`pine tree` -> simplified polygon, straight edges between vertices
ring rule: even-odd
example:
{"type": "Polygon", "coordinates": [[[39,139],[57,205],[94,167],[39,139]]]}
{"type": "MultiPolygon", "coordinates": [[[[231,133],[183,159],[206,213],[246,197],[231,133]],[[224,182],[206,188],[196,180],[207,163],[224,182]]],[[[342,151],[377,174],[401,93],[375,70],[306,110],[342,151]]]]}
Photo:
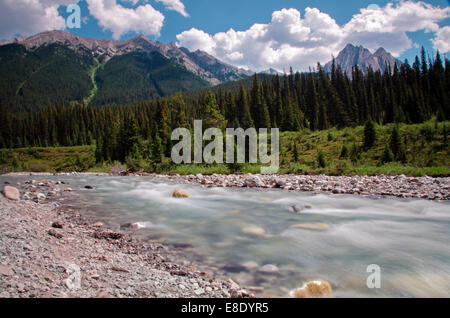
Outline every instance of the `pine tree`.
{"type": "Polygon", "coordinates": [[[375,145],[377,138],[377,136],[374,122],[370,119],[368,121],[367,119],[364,129],[364,148],[367,150],[371,148],[375,145]]]}
{"type": "Polygon", "coordinates": [[[395,160],[403,162],[406,160],[406,156],[404,146],[402,142],[398,127],[396,124],[394,127],[391,135],[389,144],[395,159],[395,160]]]}
{"type": "Polygon", "coordinates": [[[390,162],[394,161],[394,154],[393,154],[391,149],[389,145],[390,144],[386,144],[382,155],[380,159],[381,164],[389,163],[390,162]]]}
{"type": "Polygon", "coordinates": [[[247,94],[243,86],[241,84],[240,89],[239,96],[238,98],[237,105],[239,112],[239,122],[242,128],[246,129],[252,127],[254,127],[254,123],[251,116],[250,111],[249,103],[248,101],[247,94]]]}
{"type": "Polygon", "coordinates": [[[161,139],[159,135],[158,123],[156,123],[155,122],[152,136],[151,153],[151,158],[154,163],[160,163],[162,162],[163,154],[163,150],[162,143],[161,139]]]}

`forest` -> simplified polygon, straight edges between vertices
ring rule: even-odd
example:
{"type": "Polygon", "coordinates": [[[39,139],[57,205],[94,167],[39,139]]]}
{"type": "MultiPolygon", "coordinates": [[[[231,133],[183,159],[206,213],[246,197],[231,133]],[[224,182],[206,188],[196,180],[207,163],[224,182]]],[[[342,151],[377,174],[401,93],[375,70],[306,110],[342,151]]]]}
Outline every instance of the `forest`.
{"type": "MultiPolygon", "coordinates": [[[[180,93],[131,105],[94,107],[62,101],[39,111],[23,113],[10,113],[2,104],[0,111],[0,148],[54,147],[67,146],[95,145],[95,157],[97,162],[109,161],[130,162],[144,160],[157,164],[169,157],[172,149],[171,133],[174,128],[185,127],[191,129],[194,119],[203,119],[205,129],[209,127],[278,128],[283,132],[312,132],[365,125],[364,139],[374,135],[375,127],[394,123],[391,133],[395,141],[388,144],[381,155],[400,161],[404,160],[398,149],[404,148],[403,141],[395,132],[398,124],[420,124],[433,118],[437,122],[448,120],[450,113],[450,61],[437,53],[433,59],[428,58],[423,48],[420,55],[411,66],[407,60],[400,66],[388,66],[388,71],[383,74],[369,69],[366,75],[357,67],[353,68],[352,74],[346,74],[333,62],[331,74],[327,74],[319,63],[315,69],[305,73],[289,73],[282,76],[254,75],[251,81],[246,80],[220,85],[211,89],[180,93]]],[[[445,123],[441,128],[446,141],[447,133],[445,123]]],[[[370,147],[370,143],[364,142],[361,147],[370,147]]]]}

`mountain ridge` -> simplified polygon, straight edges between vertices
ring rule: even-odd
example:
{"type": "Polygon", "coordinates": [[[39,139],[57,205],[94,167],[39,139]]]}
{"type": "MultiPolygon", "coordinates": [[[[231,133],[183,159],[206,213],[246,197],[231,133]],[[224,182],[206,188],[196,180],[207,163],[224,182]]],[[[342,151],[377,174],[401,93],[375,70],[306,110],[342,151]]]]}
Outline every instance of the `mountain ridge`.
{"type": "Polygon", "coordinates": [[[368,49],[362,46],[356,46],[352,44],[347,44],[345,48],[341,51],[336,58],[334,58],[324,66],[324,70],[329,73],[331,73],[333,60],[335,61],[336,66],[340,66],[344,72],[351,76],[353,67],[356,66],[366,74],[371,67],[373,71],[380,71],[384,73],[390,65],[392,69],[396,63],[398,67],[404,63],[394,57],[382,47],[378,48],[375,53],[371,53],[368,49]]]}
{"type": "Polygon", "coordinates": [[[24,45],[29,50],[33,50],[42,46],[55,43],[59,43],[77,51],[87,50],[92,52],[93,57],[99,58],[103,62],[107,61],[113,57],[118,56],[132,52],[141,51],[149,53],[156,51],[168,59],[173,59],[183,66],[189,71],[201,77],[214,85],[229,81],[241,79],[254,74],[250,71],[238,68],[223,62],[203,51],[199,50],[192,52],[185,48],[180,48],[173,42],[165,44],[158,41],[154,42],[142,34],[134,38],[128,40],[116,41],[109,39],[97,39],[79,36],[67,31],[54,31],[43,32],[29,37],[20,37],[8,41],[0,42],[0,46],[13,43],[24,45]]]}

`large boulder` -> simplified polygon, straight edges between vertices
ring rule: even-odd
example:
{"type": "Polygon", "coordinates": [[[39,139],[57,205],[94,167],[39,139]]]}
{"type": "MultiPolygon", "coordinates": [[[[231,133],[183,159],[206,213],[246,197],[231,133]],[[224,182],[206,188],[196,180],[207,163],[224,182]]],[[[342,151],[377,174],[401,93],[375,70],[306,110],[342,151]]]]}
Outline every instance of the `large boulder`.
{"type": "Polygon", "coordinates": [[[315,298],[332,297],[332,288],[329,282],[322,280],[315,280],[306,283],[300,288],[294,290],[290,292],[291,297],[298,298],[315,298]]]}
{"type": "Polygon", "coordinates": [[[180,189],[175,189],[172,196],[175,198],[189,198],[190,195],[189,194],[187,191],[180,189]]]}
{"type": "Polygon", "coordinates": [[[253,175],[248,175],[250,176],[245,177],[244,181],[244,185],[247,187],[252,188],[265,187],[265,183],[257,176],[253,175]]]}
{"type": "Polygon", "coordinates": [[[8,200],[18,201],[20,197],[20,194],[18,189],[14,187],[10,186],[5,186],[3,192],[6,198],[10,199],[8,200]]]}

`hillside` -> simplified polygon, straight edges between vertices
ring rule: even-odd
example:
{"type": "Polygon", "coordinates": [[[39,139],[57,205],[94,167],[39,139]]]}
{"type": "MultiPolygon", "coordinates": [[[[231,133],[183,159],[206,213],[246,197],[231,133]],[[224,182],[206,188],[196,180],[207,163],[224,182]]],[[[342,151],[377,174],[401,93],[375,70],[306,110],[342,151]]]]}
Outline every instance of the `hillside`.
{"type": "Polygon", "coordinates": [[[13,112],[32,111],[62,102],[75,102],[96,105],[134,103],[179,92],[208,87],[228,81],[245,78],[251,73],[224,63],[202,51],[191,52],[184,48],[178,48],[174,43],[166,44],[152,41],[143,35],[124,41],[100,40],[81,37],[68,32],[50,31],[26,38],[20,38],[0,44],[0,69],[2,76],[0,80],[0,104],[13,112]]]}
{"type": "MultiPolygon", "coordinates": [[[[404,163],[394,161],[383,165],[381,158],[385,144],[389,142],[390,136],[394,125],[376,126],[377,136],[377,142],[370,150],[363,149],[363,126],[338,130],[332,129],[316,132],[306,130],[299,132],[282,132],[280,138],[280,173],[343,175],[375,175],[382,174],[393,175],[404,174],[410,176],[450,176],[450,150],[448,142],[450,122],[436,123],[432,121],[421,124],[400,126],[400,134],[405,145],[406,159],[404,163]],[[325,167],[320,167],[318,161],[319,151],[323,153],[325,167]],[[343,156],[342,151],[344,144],[348,150],[347,155],[343,156]]],[[[36,172],[79,171],[109,172],[113,165],[109,163],[95,163],[95,146],[80,146],[76,147],[45,147],[10,149],[0,149],[0,168],[2,172],[13,171],[32,171],[36,172]]],[[[227,165],[173,165],[168,162],[164,162],[156,168],[158,172],[163,173],[194,174],[198,173],[207,174],[232,172],[227,165]]],[[[245,172],[259,173],[261,166],[246,164],[239,166],[238,171],[245,172]]],[[[146,171],[154,171],[154,167],[150,162],[146,162],[141,168],[146,171]]]]}

